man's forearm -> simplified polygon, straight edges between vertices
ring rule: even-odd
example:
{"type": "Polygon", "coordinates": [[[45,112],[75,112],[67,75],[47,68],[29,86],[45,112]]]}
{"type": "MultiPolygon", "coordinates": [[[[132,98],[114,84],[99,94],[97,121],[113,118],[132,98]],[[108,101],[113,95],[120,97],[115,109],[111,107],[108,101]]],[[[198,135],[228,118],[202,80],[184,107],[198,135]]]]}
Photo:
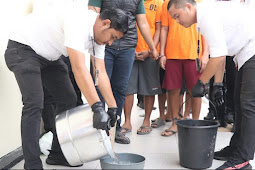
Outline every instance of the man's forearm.
{"type": "Polygon", "coordinates": [[[95,75],[95,67],[94,62],[96,62],[96,66],[98,71],[99,71],[98,76],[98,88],[103,97],[106,102],[109,108],[110,107],[117,107],[117,105],[114,97],[112,91],[110,82],[106,71],[105,66],[104,60],[95,58],[92,56],[91,55],[91,59],[93,70],[93,75],[95,75]]]}
{"type": "Polygon", "coordinates": [[[160,55],[164,55],[165,54],[165,50],[167,38],[168,32],[168,27],[164,26],[161,26],[160,39],[160,55]]]}
{"type": "Polygon", "coordinates": [[[219,69],[219,67],[221,68],[225,66],[225,64],[224,66],[226,56],[224,56],[220,57],[210,58],[210,59],[205,69],[200,78],[200,79],[204,84],[208,82],[215,74],[219,69]]]}
{"type": "Polygon", "coordinates": [[[223,82],[223,80],[225,69],[225,65],[226,61],[224,61],[222,65],[218,67],[214,77],[214,83],[223,82]]]}
{"type": "Polygon", "coordinates": [[[144,39],[149,47],[151,51],[154,50],[156,50],[155,45],[153,41],[152,36],[150,32],[149,24],[148,24],[145,14],[139,14],[137,17],[137,24],[142,35],[144,39]]]}
{"type": "Polygon", "coordinates": [[[208,58],[209,54],[209,46],[206,40],[203,36],[201,36],[202,38],[202,54],[203,56],[207,56],[208,58]]]}
{"type": "Polygon", "coordinates": [[[82,69],[73,69],[72,67],[75,78],[77,84],[79,88],[85,97],[90,106],[92,106],[95,102],[100,101],[100,100],[97,93],[91,76],[89,72],[86,68],[82,69]]]}
{"type": "Polygon", "coordinates": [[[156,48],[160,40],[160,36],[161,22],[157,22],[156,25],[155,33],[153,39],[155,46],[156,48]]]}
{"type": "Polygon", "coordinates": [[[70,48],[67,48],[72,68],[72,70],[74,74],[76,82],[79,88],[85,97],[91,107],[95,102],[100,101],[94,85],[93,80],[90,73],[86,67],[85,64],[85,58],[84,54],[80,52],[70,48]]]}
{"type": "Polygon", "coordinates": [[[117,107],[115,99],[113,95],[110,83],[108,76],[106,72],[99,74],[98,87],[102,95],[108,106],[109,107],[117,107]]]}

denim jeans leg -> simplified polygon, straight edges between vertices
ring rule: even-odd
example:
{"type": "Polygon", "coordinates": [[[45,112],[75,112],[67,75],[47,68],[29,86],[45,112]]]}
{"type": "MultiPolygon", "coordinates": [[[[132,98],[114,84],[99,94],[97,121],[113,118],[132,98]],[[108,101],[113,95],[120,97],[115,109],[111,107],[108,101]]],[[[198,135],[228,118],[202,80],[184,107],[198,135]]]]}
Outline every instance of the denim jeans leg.
{"type": "Polygon", "coordinates": [[[127,49],[125,50],[116,50],[117,53],[116,54],[113,66],[112,72],[111,79],[110,79],[113,92],[118,107],[117,114],[120,118],[117,122],[117,131],[119,131],[121,127],[120,125],[121,123],[121,118],[122,110],[124,105],[125,97],[125,93],[128,83],[131,73],[135,56],[135,49],[127,49]]]}

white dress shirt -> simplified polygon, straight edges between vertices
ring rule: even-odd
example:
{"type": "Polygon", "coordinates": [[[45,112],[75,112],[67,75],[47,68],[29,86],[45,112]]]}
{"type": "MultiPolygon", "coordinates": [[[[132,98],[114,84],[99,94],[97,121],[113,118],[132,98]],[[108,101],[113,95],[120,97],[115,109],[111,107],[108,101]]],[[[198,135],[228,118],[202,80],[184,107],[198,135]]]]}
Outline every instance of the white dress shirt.
{"type": "Polygon", "coordinates": [[[86,49],[93,56],[93,46],[94,44],[95,56],[97,58],[104,59],[104,55],[105,45],[99,45],[93,42],[94,37],[94,33],[93,28],[95,22],[98,14],[91,10],[87,10],[87,6],[82,7],[78,6],[71,6],[69,10],[66,10],[64,14],[55,9],[55,7],[50,8],[43,8],[46,10],[42,12],[38,11],[24,17],[14,28],[13,33],[10,38],[10,39],[21,43],[29,46],[39,55],[49,60],[56,60],[62,55],[68,56],[66,47],[72,48],[81,52],[85,54],[86,49]]]}
{"type": "Polygon", "coordinates": [[[247,7],[239,3],[232,2],[226,1],[210,3],[197,3],[197,25],[198,29],[207,41],[209,46],[210,57],[231,56],[235,56],[234,60],[239,70],[244,63],[252,57],[255,53],[255,44],[254,17],[251,12],[247,7]]]}

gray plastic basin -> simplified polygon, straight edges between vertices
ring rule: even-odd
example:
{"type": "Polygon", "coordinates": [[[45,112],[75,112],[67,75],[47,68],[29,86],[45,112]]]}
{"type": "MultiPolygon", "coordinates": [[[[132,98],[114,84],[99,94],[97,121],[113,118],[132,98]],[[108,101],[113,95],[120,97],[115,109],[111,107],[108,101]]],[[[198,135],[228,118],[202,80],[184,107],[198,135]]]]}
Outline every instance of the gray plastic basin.
{"type": "Polygon", "coordinates": [[[101,159],[100,160],[101,168],[104,169],[142,169],[140,170],[144,169],[145,159],[146,158],[142,156],[137,154],[127,153],[116,153],[116,157],[117,156],[119,160],[119,164],[112,158],[110,156],[106,156],[101,159]]]}

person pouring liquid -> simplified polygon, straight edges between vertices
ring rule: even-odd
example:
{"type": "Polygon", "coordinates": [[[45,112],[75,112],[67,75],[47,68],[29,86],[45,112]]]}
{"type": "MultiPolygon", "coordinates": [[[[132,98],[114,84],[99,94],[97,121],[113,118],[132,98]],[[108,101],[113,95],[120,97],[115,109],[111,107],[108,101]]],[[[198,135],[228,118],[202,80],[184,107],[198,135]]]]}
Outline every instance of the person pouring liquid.
{"type": "MultiPolygon", "coordinates": [[[[60,57],[62,55],[69,56],[73,72],[77,83],[81,91],[87,100],[93,111],[93,127],[99,129],[108,130],[115,124],[117,107],[116,102],[113,96],[109,80],[105,70],[104,55],[105,45],[111,45],[115,39],[119,39],[127,32],[128,26],[128,17],[125,12],[117,8],[105,10],[99,14],[81,7],[75,6],[74,9],[68,10],[67,15],[63,17],[54,10],[48,10],[44,14],[32,13],[21,20],[14,29],[5,52],[5,60],[8,67],[14,74],[22,95],[22,101],[24,105],[22,110],[21,127],[22,146],[25,162],[24,169],[43,169],[42,163],[40,157],[40,150],[39,146],[41,114],[43,107],[43,100],[44,98],[43,85],[55,99],[57,113],[70,109],[76,106],[77,97],[74,89],[69,77],[67,66],[60,57]],[[109,109],[106,112],[98,96],[90,73],[85,66],[85,50],[88,50],[90,54],[94,56],[93,60],[93,67],[97,73],[98,87],[105,99],[109,109]]],[[[54,137],[51,151],[45,162],[52,165],[58,165],[71,166],[66,160],[60,148],[56,134],[55,128],[53,131],[54,137]]]]}

